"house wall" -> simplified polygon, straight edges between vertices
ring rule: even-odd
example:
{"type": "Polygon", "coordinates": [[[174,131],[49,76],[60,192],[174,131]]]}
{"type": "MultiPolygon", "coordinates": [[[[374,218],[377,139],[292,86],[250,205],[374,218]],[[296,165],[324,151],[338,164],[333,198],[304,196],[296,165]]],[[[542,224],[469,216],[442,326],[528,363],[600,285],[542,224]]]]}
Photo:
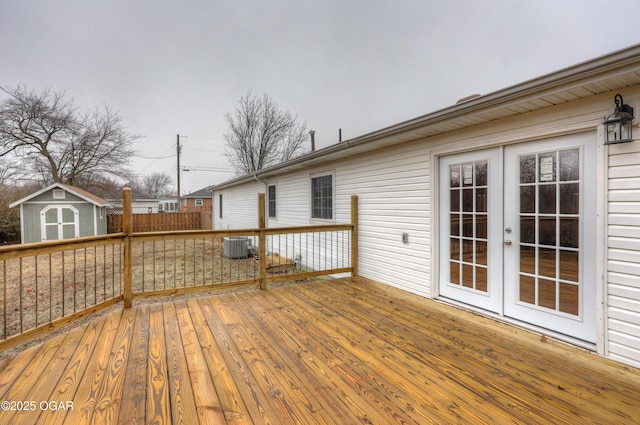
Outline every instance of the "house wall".
{"type": "Polygon", "coordinates": [[[263,183],[257,181],[253,181],[240,187],[216,192],[214,196],[213,227],[215,230],[231,229],[254,228],[258,226],[258,193],[266,191],[263,183]],[[222,217],[220,217],[220,209],[219,196],[221,193],[223,197],[222,208],[222,217]]]}
{"type": "Polygon", "coordinates": [[[607,317],[606,326],[608,337],[607,353],[611,357],[640,367],[640,156],[640,139],[636,142],[609,146],[608,166],[608,194],[607,257],[607,317]]]}
{"type": "MultiPolygon", "coordinates": [[[[597,292],[598,352],[632,365],[640,366],[640,223],[640,140],[627,144],[606,147],[602,145],[602,122],[613,110],[612,94],[608,93],[554,106],[535,99],[541,109],[488,123],[363,154],[267,179],[267,183],[277,185],[277,218],[269,220],[269,226],[305,225],[313,222],[310,218],[310,176],[330,172],[334,174],[335,206],[335,223],[349,222],[350,195],[359,195],[359,270],[361,275],[427,297],[437,296],[437,251],[438,234],[431,229],[438,229],[438,157],[476,149],[558,138],[570,134],[582,134],[592,138],[597,147],[599,164],[596,170],[585,170],[597,174],[597,204],[589,207],[597,209],[596,238],[599,248],[596,282],[597,292]],[[409,233],[409,244],[402,244],[402,232],[409,233]]],[[[231,228],[236,224],[252,227],[257,220],[256,192],[266,191],[266,186],[252,182],[223,190],[226,211],[231,209],[236,212],[222,224],[231,228]]],[[[640,87],[635,86],[621,92],[626,100],[640,104],[640,87]]],[[[640,128],[635,126],[637,140],[640,128]]]]}

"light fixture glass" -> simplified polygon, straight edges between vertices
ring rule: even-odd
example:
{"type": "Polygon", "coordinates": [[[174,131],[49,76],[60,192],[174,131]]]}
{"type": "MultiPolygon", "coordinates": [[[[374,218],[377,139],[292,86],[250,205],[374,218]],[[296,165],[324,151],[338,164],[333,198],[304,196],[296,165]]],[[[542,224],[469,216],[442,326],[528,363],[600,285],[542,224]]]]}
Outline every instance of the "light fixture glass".
{"type": "Polygon", "coordinates": [[[612,144],[629,142],[633,141],[632,130],[634,116],[633,113],[633,108],[628,105],[624,104],[623,98],[620,94],[616,94],[614,99],[616,106],[614,113],[609,116],[604,122],[605,128],[605,144],[612,144]]]}

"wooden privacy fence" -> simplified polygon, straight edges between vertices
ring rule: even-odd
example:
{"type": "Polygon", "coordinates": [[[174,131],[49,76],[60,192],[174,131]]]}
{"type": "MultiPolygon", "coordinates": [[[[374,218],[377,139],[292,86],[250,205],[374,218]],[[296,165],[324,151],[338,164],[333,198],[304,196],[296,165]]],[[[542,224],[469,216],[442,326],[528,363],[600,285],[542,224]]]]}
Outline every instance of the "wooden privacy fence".
{"type": "MultiPolygon", "coordinates": [[[[186,211],[184,212],[152,213],[140,214],[133,214],[131,218],[132,222],[132,231],[135,232],[177,231],[182,230],[193,230],[210,229],[211,225],[206,220],[207,216],[211,221],[211,214],[204,213],[197,211],[186,211]]],[[[108,228],[110,233],[118,233],[123,231],[123,214],[108,214],[108,228]]]]}
{"type": "Polygon", "coordinates": [[[107,235],[0,247],[0,351],[27,341],[86,315],[123,301],[125,307],[131,307],[133,298],[151,297],[246,285],[257,285],[264,290],[269,283],[345,273],[357,274],[358,238],[357,196],[351,199],[351,223],[327,225],[278,228],[266,228],[264,193],[258,196],[259,219],[257,228],[234,230],[201,230],[150,232],[134,232],[130,190],[124,190],[123,232],[107,235]]]}

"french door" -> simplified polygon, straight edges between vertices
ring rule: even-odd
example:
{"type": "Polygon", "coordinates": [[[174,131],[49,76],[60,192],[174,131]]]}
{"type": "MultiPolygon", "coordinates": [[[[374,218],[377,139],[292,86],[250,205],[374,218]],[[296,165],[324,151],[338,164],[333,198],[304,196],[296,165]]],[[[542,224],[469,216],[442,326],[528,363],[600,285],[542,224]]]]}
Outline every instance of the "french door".
{"type": "Polygon", "coordinates": [[[546,141],[527,143],[446,157],[440,160],[440,295],[585,341],[595,342],[596,329],[595,312],[595,137],[591,135],[574,135],[546,141]]]}

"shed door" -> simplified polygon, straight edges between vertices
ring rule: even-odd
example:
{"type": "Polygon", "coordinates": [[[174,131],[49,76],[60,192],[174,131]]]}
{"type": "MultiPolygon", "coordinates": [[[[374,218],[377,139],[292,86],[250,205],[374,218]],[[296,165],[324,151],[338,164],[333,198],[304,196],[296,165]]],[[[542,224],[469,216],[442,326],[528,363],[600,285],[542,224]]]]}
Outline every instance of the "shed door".
{"type": "Polygon", "coordinates": [[[50,205],[41,210],[41,236],[43,241],[50,240],[55,240],[79,237],[79,213],[77,209],[70,205],[50,205]]]}

